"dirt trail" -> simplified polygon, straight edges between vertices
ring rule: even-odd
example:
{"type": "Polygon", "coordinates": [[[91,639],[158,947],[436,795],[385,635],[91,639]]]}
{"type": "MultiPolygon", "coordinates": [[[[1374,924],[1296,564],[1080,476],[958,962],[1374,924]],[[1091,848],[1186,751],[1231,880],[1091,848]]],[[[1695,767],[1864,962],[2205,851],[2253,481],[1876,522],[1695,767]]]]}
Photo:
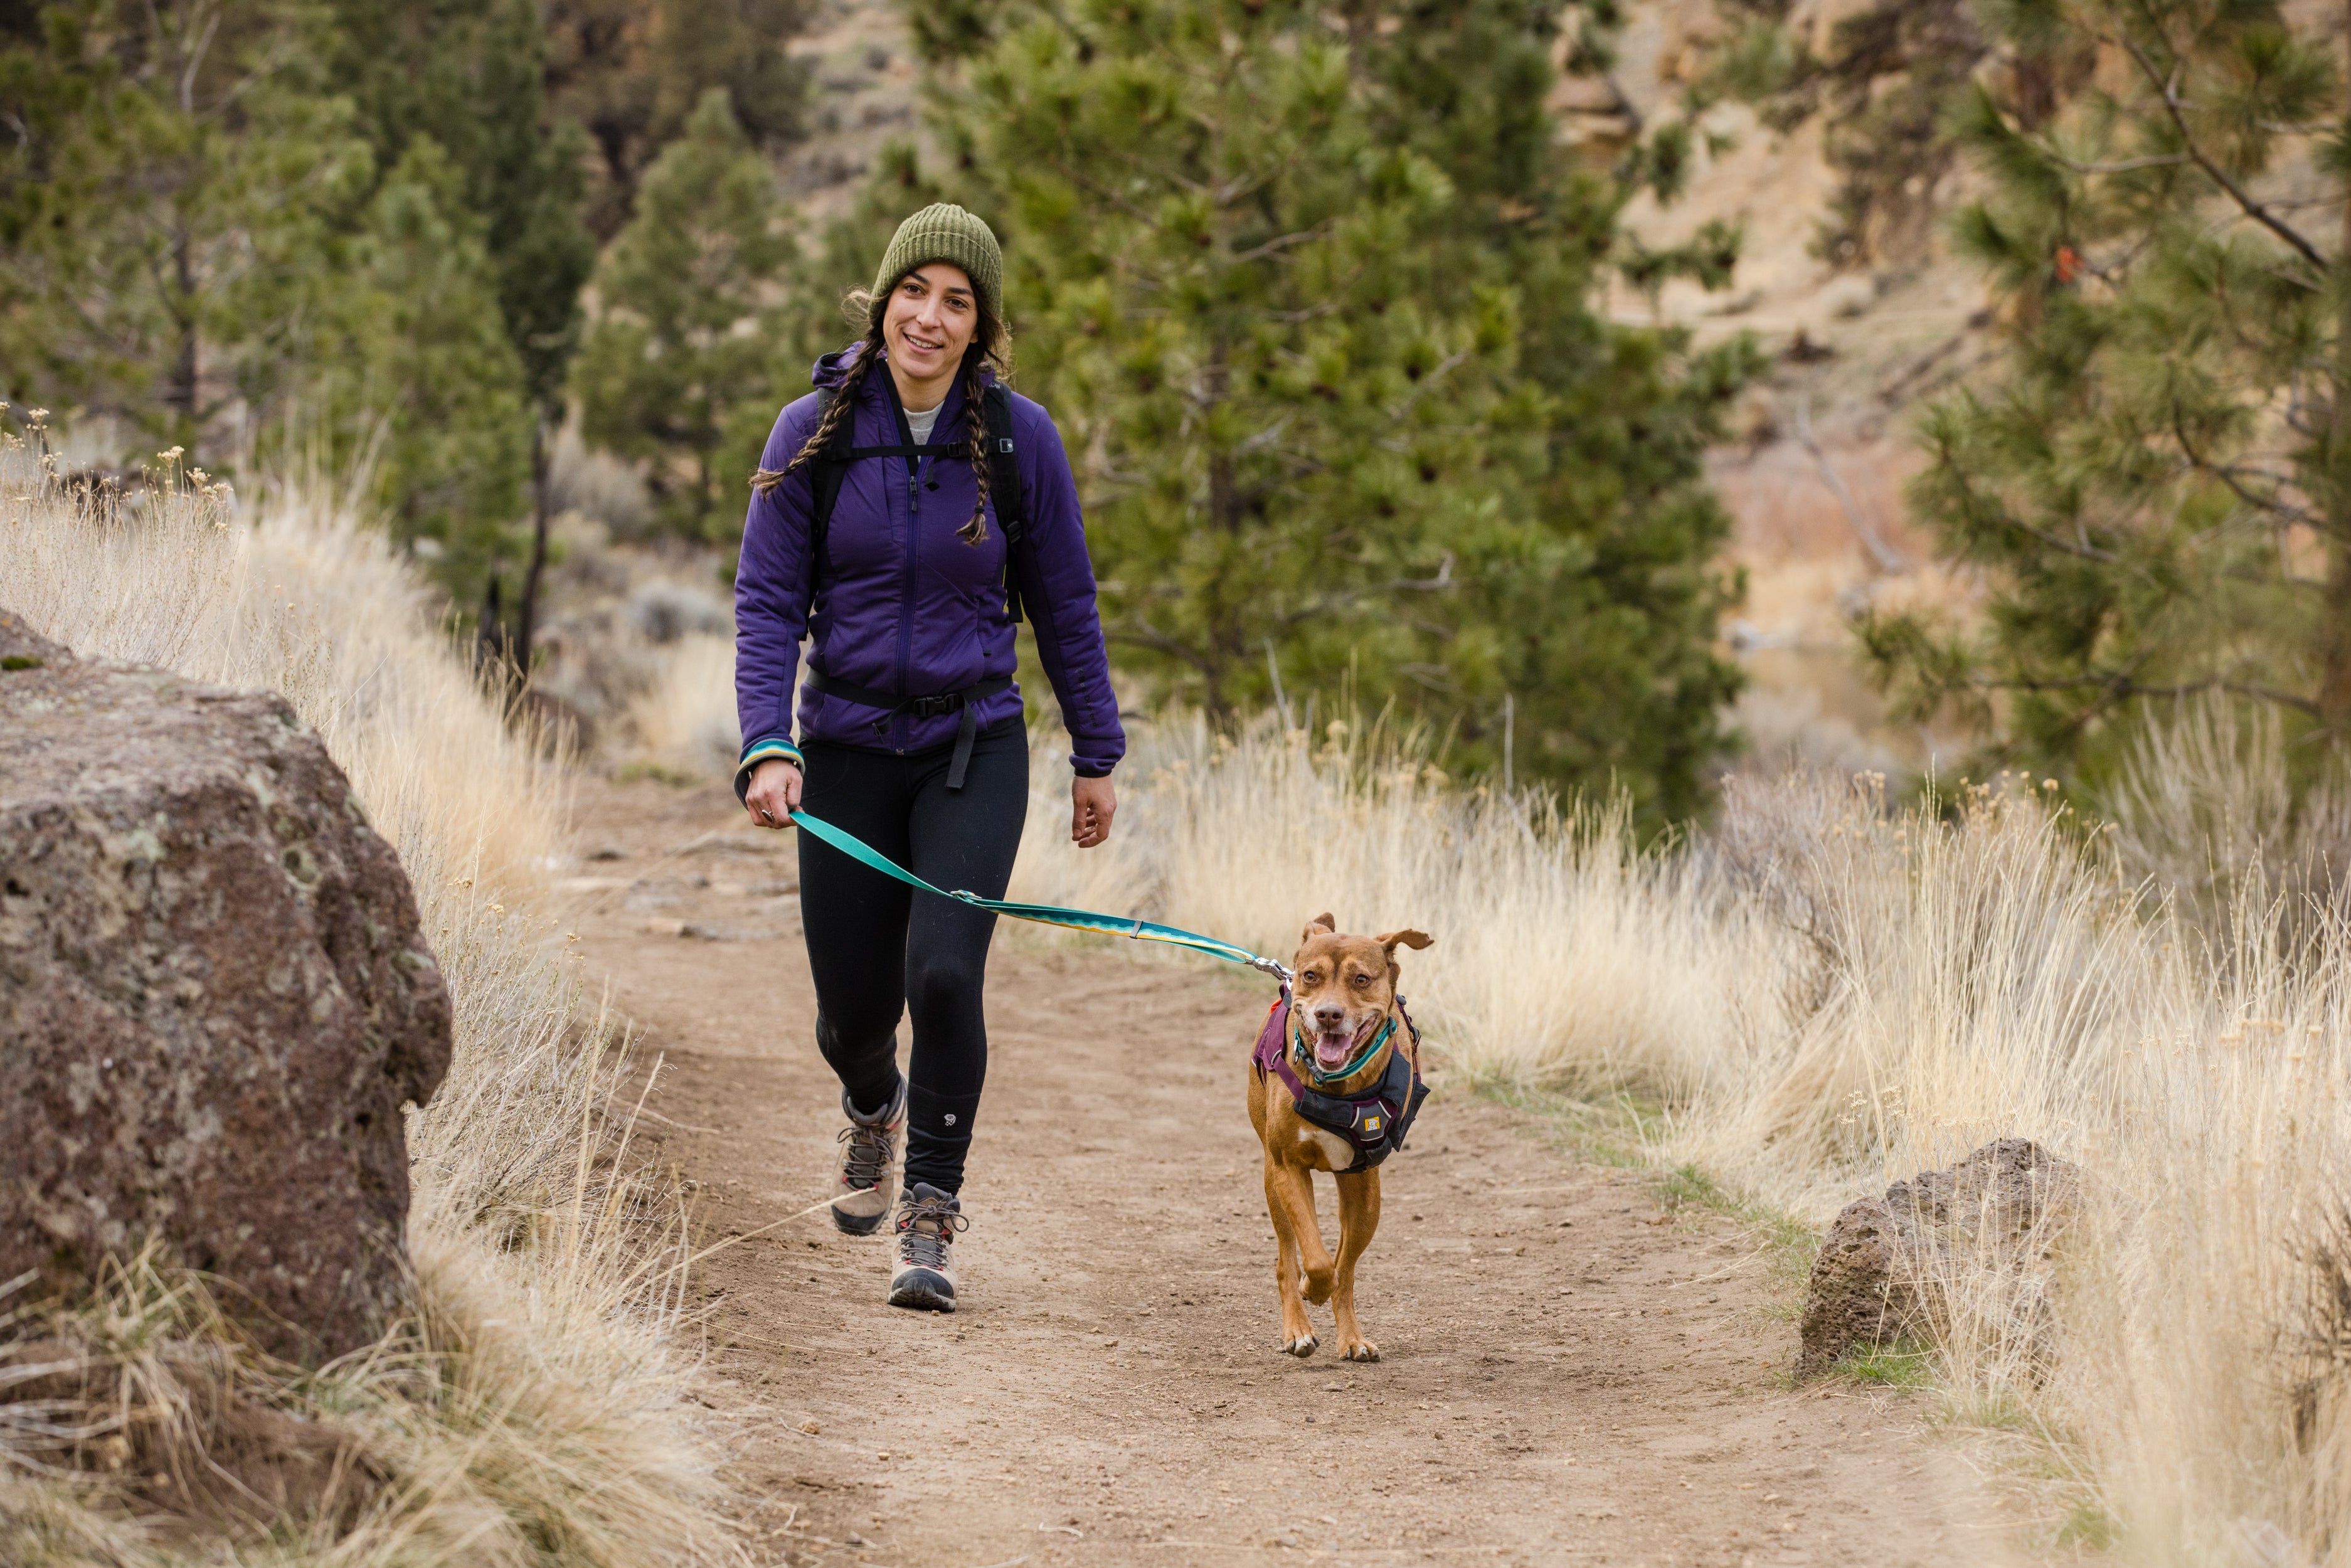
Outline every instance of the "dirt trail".
{"type": "MultiPolygon", "coordinates": [[[[1364,1366],[1279,1354],[1271,1239],[1243,1096],[1246,1056],[1269,998],[1254,976],[1095,953],[1008,949],[1000,939],[990,974],[991,1070],[964,1201],[974,1225],[956,1249],[968,1304],[952,1317],[895,1312],[882,1304],[887,1241],[838,1236],[820,1213],[773,1228],[712,1259],[716,1394],[747,1432],[732,1477],[754,1500],[755,1557],[765,1563],[936,1565],[1419,1562],[1964,1564],[2004,1560],[2012,1523],[1951,1454],[1918,1437],[1919,1406],[1850,1386],[1787,1392],[1795,1334],[1747,1239],[1723,1219],[1664,1217],[1644,1182],[1561,1154],[1532,1119],[1442,1087],[1386,1176],[1385,1222],[1361,1271],[1358,1299],[1384,1361],[1364,1366]]],[[[837,1091],[815,1051],[789,839],[748,831],[723,791],[585,784],[568,913],[596,972],[667,1066],[644,1125],[697,1188],[713,1237],[755,1230],[824,1195],[836,1153],[837,1091]]]]}

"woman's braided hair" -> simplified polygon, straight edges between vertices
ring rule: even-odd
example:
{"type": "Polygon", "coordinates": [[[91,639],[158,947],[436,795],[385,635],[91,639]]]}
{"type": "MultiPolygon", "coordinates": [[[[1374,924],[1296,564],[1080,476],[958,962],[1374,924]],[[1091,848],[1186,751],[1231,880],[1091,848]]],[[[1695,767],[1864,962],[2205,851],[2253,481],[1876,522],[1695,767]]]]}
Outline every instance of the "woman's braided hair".
{"type": "MultiPolygon", "coordinates": [[[[992,361],[1000,375],[1008,372],[1009,333],[981,299],[974,297],[977,320],[962,364],[968,456],[977,486],[976,511],[957,534],[967,545],[976,546],[987,539],[986,508],[989,498],[991,472],[984,403],[986,388],[982,368],[992,361]]],[[[866,326],[855,355],[814,431],[781,470],[758,469],[750,479],[758,495],[770,495],[786,476],[815,460],[831,444],[841,422],[851,417],[865,377],[881,360],[888,294],[877,296],[860,287],[845,297],[844,309],[854,320],[862,313],[866,326]]]]}

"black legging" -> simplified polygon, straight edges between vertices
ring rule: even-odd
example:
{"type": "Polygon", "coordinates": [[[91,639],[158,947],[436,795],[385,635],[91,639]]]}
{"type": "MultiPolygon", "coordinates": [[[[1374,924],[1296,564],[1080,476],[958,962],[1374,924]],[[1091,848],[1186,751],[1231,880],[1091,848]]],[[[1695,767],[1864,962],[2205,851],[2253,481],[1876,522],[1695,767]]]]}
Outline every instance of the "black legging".
{"type": "MultiPolygon", "coordinates": [[[[803,926],[818,1001],[816,1041],[858,1109],[871,1112],[887,1103],[898,1084],[895,1030],[903,1010],[912,1014],[905,1181],[957,1193],[986,1071],[987,1044],[982,990],[994,915],[916,891],[802,833],[799,844],[803,926]]],[[[952,745],[899,756],[823,742],[805,743],[803,810],[843,829],[938,888],[1000,899],[1007,887],[1023,828],[1028,795],[1028,741],[1021,720],[1009,717],[978,735],[961,790],[945,788],[952,745]]]]}

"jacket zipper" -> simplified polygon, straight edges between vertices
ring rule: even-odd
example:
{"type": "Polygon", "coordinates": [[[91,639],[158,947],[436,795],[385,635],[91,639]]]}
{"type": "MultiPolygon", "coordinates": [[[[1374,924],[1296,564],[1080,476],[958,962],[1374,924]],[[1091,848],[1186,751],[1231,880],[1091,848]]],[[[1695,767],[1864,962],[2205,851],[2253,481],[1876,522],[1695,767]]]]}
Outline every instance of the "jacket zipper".
{"type": "MultiPolygon", "coordinates": [[[[893,461],[889,467],[904,476],[908,504],[906,560],[902,593],[896,691],[901,697],[912,695],[908,689],[911,658],[911,639],[919,559],[921,477],[929,459],[924,457],[910,473],[893,461]]],[[[893,723],[894,750],[900,755],[906,753],[908,718],[901,713],[893,723]]],[[[894,391],[884,388],[893,426],[901,423],[894,391]]],[[[904,433],[893,428],[893,440],[902,438],[904,433]]]]}

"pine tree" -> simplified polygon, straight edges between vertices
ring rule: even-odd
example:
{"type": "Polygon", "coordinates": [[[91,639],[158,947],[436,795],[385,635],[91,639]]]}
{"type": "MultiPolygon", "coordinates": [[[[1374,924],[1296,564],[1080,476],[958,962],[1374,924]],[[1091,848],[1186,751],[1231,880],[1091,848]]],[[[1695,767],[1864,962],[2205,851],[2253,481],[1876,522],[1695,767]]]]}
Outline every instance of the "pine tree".
{"type": "Polygon", "coordinates": [[[319,18],[291,0],[185,0],[146,7],[54,5],[0,47],[0,110],[16,129],[0,152],[0,378],[12,399],[33,397],[86,416],[117,416],[139,433],[138,447],[172,442],[217,469],[236,440],[226,415],[266,421],[299,379],[296,339],[347,271],[343,250],[373,169],[368,148],[319,69],[319,18]]]}
{"type": "MultiPolygon", "coordinates": [[[[1081,474],[1113,649],[1123,664],[1221,715],[1318,687],[1395,702],[1454,737],[1460,764],[1496,767],[1509,704],[1518,777],[1634,791],[1654,820],[1694,812],[1735,675],[1707,647],[1729,585],[1710,564],[1726,521],[1698,484],[1698,457],[1740,367],[1738,353],[1693,360],[1677,336],[1613,328],[1590,309],[1592,284],[1612,258],[1719,275],[1733,239],[1718,231],[1700,252],[1634,258],[1617,244],[1614,214],[1644,163],[1602,178],[1566,162],[1545,110],[1556,18],[1538,4],[1310,6],[1272,0],[1101,0],[1067,10],[1019,5],[928,14],[920,30],[939,70],[948,189],[988,215],[1005,237],[1019,385],[1053,409],[1081,474]]],[[[889,194],[909,204],[927,182],[902,158],[884,173],[889,194]]]]}
{"type": "Polygon", "coordinates": [[[586,438],[647,463],[665,527],[721,538],[740,529],[743,477],[756,465],[759,446],[778,404],[773,346],[780,333],[781,292],[795,247],[784,230],[773,172],[739,128],[725,88],[707,91],[684,132],[646,172],[634,216],[610,247],[596,275],[601,310],[573,371],[586,438]],[[689,474],[676,471],[681,455],[692,465],[689,474]]]}
{"type": "Polygon", "coordinates": [[[1980,85],[1963,101],[1958,127],[1991,183],[1990,195],[1962,214],[1958,232],[2001,294],[2010,352],[1997,385],[1945,401],[1923,424],[1929,464],[1912,497],[1949,556],[1981,573],[1989,596],[1980,625],[1951,625],[1922,613],[1878,618],[1865,628],[1883,674],[1914,715],[1952,706],[1998,734],[1997,753],[2096,776],[2152,704],[2207,692],[2268,706],[2330,741],[2351,717],[2351,246],[2308,225],[2311,213],[2344,204],[2351,165],[2339,72],[2318,39],[2295,34],[2268,0],[2011,0],[1987,16],[2037,81],[2082,79],[2086,60],[2102,62],[2071,107],[2053,118],[2023,112],[1980,85]]]}
{"type": "Polygon", "coordinates": [[[547,10],[550,50],[547,73],[550,99],[559,114],[586,127],[596,151],[596,178],[590,197],[590,224],[601,238],[611,239],[632,214],[640,181],[662,149],[677,137],[710,87],[726,88],[740,129],[752,145],[771,155],[804,134],[808,66],[787,52],[787,43],[803,28],[812,7],[804,0],[552,0],[547,10]]]}
{"type": "Polygon", "coordinates": [[[447,153],[459,174],[463,202],[478,217],[506,331],[515,351],[533,417],[530,444],[530,540],[511,627],[493,629],[492,639],[508,638],[520,664],[532,641],[551,517],[547,486],[553,433],[563,422],[569,365],[580,341],[580,292],[595,264],[595,245],[584,224],[586,137],[575,121],[553,116],[546,101],[547,38],[536,0],[336,0],[338,53],[332,77],[354,96],[381,168],[392,169],[419,136],[429,136],[447,153]]]}
{"type": "Polygon", "coordinates": [[[442,562],[440,574],[463,603],[475,601],[495,564],[511,553],[527,477],[534,418],[522,360],[507,333],[483,222],[465,201],[464,173],[432,138],[417,136],[381,185],[352,252],[355,267],[325,328],[308,347],[314,366],[304,394],[312,405],[294,439],[312,442],[323,433],[332,466],[364,476],[396,538],[406,544],[430,539],[442,562]]]}

